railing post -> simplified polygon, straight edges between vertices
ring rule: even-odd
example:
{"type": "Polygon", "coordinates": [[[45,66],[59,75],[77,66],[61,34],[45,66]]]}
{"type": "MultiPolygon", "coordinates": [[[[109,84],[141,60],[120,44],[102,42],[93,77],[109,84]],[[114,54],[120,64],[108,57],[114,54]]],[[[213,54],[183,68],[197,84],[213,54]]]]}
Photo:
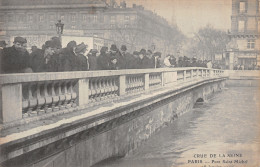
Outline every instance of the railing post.
{"type": "Polygon", "coordinates": [[[149,90],[149,73],[145,73],[144,76],[144,90],[147,91],[149,90]]]}
{"type": "Polygon", "coordinates": [[[163,87],[165,85],[165,81],[164,77],[165,73],[163,72],[161,72],[161,86],[163,87]]]}
{"type": "Polygon", "coordinates": [[[212,78],[214,77],[214,69],[210,69],[209,72],[210,73],[209,77],[212,78]]]}
{"type": "Polygon", "coordinates": [[[125,94],[126,92],[126,76],[124,75],[120,75],[119,78],[119,96],[121,96],[125,94]]]}
{"type": "Polygon", "coordinates": [[[22,84],[18,83],[20,84],[16,84],[2,85],[0,86],[1,90],[1,94],[0,98],[1,102],[0,101],[1,111],[1,122],[4,123],[13,121],[17,120],[22,119],[22,84]]]}
{"type": "Polygon", "coordinates": [[[186,81],[186,70],[184,70],[183,73],[183,81],[186,81]]]}
{"type": "Polygon", "coordinates": [[[82,78],[84,79],[79,79],[77,85],[78,102],[78,106],[83,106],[87,104],[88,104],[89,100],[89,79],[87,78],[82,78]]]}

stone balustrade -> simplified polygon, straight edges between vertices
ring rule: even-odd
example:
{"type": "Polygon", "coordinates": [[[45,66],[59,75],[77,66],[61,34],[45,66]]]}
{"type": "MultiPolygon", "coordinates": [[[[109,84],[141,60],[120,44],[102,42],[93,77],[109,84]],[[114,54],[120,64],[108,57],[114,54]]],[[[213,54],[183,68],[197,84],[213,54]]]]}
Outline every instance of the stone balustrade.
{"type": "Polygon", "coordinates": [[[0,86],[1,90],[0,95],[1,100],[0,104],[1,114],[1,125],[10,124],[19,121],[27,122],[33,119],[40,119],[41,116],[50,117],[56,114],[62,114],[68,112],[72,112],[83,109],[90,106],[96,106],[104,103],[113,101],[128,96],[134,95],[152,90],[159,89],[168,86],[172,86],[186,82],[213,78],[223,76],[225,71],[221,70],[203,68],[192,67],[188,68],[171,68],[149,69],[126,70],[110,71],[62,72],[56,73],[37,73],[15,74],[6,74],[0,75],[0,86]]]}

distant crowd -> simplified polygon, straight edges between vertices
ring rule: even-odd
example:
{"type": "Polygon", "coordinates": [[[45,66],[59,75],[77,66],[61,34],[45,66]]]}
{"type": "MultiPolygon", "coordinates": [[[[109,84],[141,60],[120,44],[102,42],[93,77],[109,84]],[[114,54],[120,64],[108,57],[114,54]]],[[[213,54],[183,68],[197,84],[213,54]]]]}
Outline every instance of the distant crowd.
{"type": "Polygon", "coordinates": [[[41,49],[34,46],[30,55],[27,49],[27,40],[22,37],[15,37],[12,47],[5,47],[6,45],[5,41],[1,41],[0,57],[1,61],[1,73],[19,73],[42,72],[52,72],[75,71],[111,70],[130,69],[142,69],[168,67],[196,67],[221,68],[216,64],[214,64],[210,61],[203,60],[205,61],[197,60],[194,56],[193,58],[183,57],[179,57],[178,60],[172,55],[166,55],[163,60],[161,52],[154,52],[150,50],[141,49],[140,51],[134,51],[133,53],[129,53],[126,46],[122,45],[120,49],[113,43],[110,48],[103,46],[100,51],[91,48],[88,52],[88,45],[82,43],[78,44],[74,41],[70,41],[65,48],[62,48],[60,41],[58,37],[54,37],[44,43],[41,49]]]}

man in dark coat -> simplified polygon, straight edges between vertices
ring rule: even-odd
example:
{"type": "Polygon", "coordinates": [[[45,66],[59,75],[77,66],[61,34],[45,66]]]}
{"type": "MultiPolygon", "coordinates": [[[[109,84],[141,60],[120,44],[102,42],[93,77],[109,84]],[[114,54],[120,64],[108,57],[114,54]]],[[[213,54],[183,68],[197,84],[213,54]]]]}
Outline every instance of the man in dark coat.
{"type": "Polygon", "coordinates": [[[146,57],[146,50],[145,49],[141,49],[141,51],[139,53],[138,68],[141,69],[145,69],[149,68],[149,65],[150,61],[148,57],[146,57]]]}
{"type": "Polygon", "coordinates": [[[85,54],[87,50],[87,45],[83,44],[85,43],[80,43],[82,44],[77,45],[75,52],[76,52],[77,58],[77,63],[78,61],[77,66],[78,70],[76,71],[85,71],[89,70],[89,63],[85,55],[85,54]]]}
{"type": "Polygon", "coordinates": [[[153,54],[151,50],[148,50],[146,54],[146,58],[147,57],[149,61],[148,60],[147,68],[155,68],[155,64],[154,63],[156,62],[152,59],[154,59],[153,54]]]}
{"type": "Polygon", "coordinates": [[[77,57],[75,53],[75,50],[77,45],[75,41],[70,41],[67,45],[67,47],[62,50],[60,54],[60,64],[59,71],[77,71],[77,57]]]}
{"type": "Polygon", "coordinates": [[[23,45],[28,42],[26,40],[26,39],[22,37],[15,37],[14,42],[12,47],[8,47],[3,49],[2,62],[2,72],[5,73],[23,73],[27,71],[32,71],[27,69],[30,69],[30,63],[29,65],[30,59],[29,54],[26,50],[25,52],[24,49],[23,45]]]}
{"type": "Polygon", "coordinates": [[[95,49],[91,49],[88,55],[86,56],[88,56],[89,68],[90,71],[97,70],[98,70],[97,63],[97,56],[95,55],[99,52],[95,49]]]}
{"type": "Polygon", "coordinates": [[[100,53],[100,54],[97,59],[98,70],[109,70],[110,56],[108,51],[108,47],[105,47],[105,46],[101,48],[100,53]]]}
{"type": "Polygon", "coordinates": [[[7,44],[5,41],[0,41],[0,75],[2,72],[2,61],[3,49],[6,48],[7,44]]]}
{"type": "Polygon", "coordinates": [[[132,55],[131,54],[129,60],[127,60],[127,65],[128,63],[127,67],[128,65],[129,69],[138,69],[139,68],[138,64],[139,60],[139,52],[138,51],[134,51],[132,55]]]}
{"type": "Polygon", "coordinates": [[[50,61],[54,53],[54,49],[53,48],[55,47],[52,41],[51,42],[50,40],[45,42],[45,46],[44,50],[41,50],[39,49],[33,52],[32,51],[31,58],[31,65],[33,72],[51,72],[52,70],[52,65],[50,61]]]}

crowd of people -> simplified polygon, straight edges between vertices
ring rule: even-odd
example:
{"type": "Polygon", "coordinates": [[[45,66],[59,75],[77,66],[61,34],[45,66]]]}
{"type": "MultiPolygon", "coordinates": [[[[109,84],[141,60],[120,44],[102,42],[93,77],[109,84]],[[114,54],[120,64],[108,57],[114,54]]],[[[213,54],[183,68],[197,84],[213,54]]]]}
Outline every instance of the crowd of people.
{"type": "MultiPolygon", "coordinates": [[[[163,61],[161,52],[154,52],[150,50],[141,49],[140,51],[134,51],[132,54],[127,51],[127,47],[123,45],[119,48],[113,43],[110,48],[103,46],[100,51],[91,48],[88,53],[88,45],[82,43],[78,44],[74,41],[70,41],[65,48],[62,48],[60,41],[58,37],[53,37],[44,44],[41,49],[34,46],[30,55],[27,49],[27,40],[22,37],[15,37],[12,47],[4,47],[7,45],[2,45],[3,48],[0,49],[1,67],[1,73],[18,73],[41,72],[52,72],[75,71],[111,70],[130,69],[145,69],[150,68],[173,67],[197,67],[220,68],[210,61],[202,61],[195,58],[181,57],[177,60],[173,55],[166,55],[163,61]]],[[[7,43],[3,42],[1,43],[5,44],[7,43]]]]}

